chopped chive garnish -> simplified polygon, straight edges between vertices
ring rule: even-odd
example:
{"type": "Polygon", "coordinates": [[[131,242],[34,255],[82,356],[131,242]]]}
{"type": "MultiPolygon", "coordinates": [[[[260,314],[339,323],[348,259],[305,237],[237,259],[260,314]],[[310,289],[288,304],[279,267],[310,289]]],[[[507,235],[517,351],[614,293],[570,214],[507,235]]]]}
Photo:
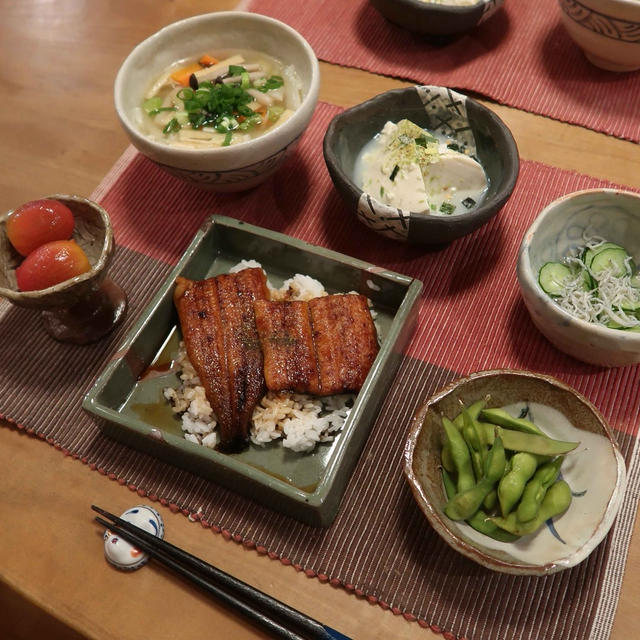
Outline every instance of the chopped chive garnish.
{"type": "Polygon", "coordinates": [[[462,202],[462,203],[467,209],[471,209],[474,205],[475,207],[476,202],[473,198],[469,197],[466,197],[462,202]]]}
{"type": "Polygon", "coordinates": [[[284,111],[284,107],[277,105],[273,105],[268,108],[267,113],[267,118],[272,122],[276,122],[280,117],[284,111]]]}
{"type": "Polygon", "coordinates": [[[445,202],[441,204],[440,208],[440,212],[447,214],[452,214],[455,210],[456,206],[452,204],[447,202],[445,202]]]}
{"type": "Polygon", "coordinates": [[[173,133],[179,131],[181,127],[177,119],[176,118],[172,118],[163,129],[163,134],[168,134],[173,133]]]}
{"type": "Polygon", "coordinates": [[[390,175],[390,181],[394,181],[399,170],[399,166],[397,165],[395,165],[390,175]]]}
{"type": "Polygon", "coordinates": [[[225,136],[222,146],[229,146],[231,142],[232,136],[232,131],[228,131],[225,136]]]}
{"type": "Polygon", "coordinates": [[[158,97],[153,97],[146,100],[143,104],[143,109],[150,115],[155,115],[161,107],[162,103],[162,98],[158,97]]]}
{"type": "Polygon", "coordinates": [[[255,87],[259,90],[264,93],[270,90],[279,88],[283,86],[284,82],[283,78],[278,75],[272,75],[261,84],[262,85],[255,87]]]}

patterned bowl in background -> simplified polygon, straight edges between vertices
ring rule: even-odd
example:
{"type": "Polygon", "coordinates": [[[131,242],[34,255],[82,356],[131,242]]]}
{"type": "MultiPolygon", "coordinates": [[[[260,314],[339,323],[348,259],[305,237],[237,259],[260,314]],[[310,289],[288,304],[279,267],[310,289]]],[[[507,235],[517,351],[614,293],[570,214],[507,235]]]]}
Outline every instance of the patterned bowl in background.
{"type": "Polygon", "coordinates": [[[564,25],[571,37],[582,50],[590,62],[603,69],[622,72],[640,69],[640,2],[636,0],[558,0],[564,25]]]}

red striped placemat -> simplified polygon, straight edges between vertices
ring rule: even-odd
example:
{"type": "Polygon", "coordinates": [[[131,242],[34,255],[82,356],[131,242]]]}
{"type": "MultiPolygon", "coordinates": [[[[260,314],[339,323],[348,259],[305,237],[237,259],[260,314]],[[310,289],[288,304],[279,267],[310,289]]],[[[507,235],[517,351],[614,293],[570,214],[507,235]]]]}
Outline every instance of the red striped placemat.
{"type": "Polygon", "coordinates": [[[305,0],[303,12],[298,3],[285,0],[251,0],[249,7],[253,11],[280,19],[298,30],[309,42],[321,60],[427,84],[441,85],[479,93],[507,105],[637,142],[640,138],[640,71],[620,74],[601,70],[590,64],[570,38],[562,25],[557,0],[506,0],[503,7],[490,18],[472,31],[445,44],[433,44],[389,22],[366,0],[305,0]]]}
{"type": "Polygon", "coordinates": [[[515,283],[516,251],[525,228],[549,199],[579,188],[612,185],[581,175],[525,161],[515,191],[502,212],[482,229],[435,253],[395,243],[363,227],[335,194],[321,158],[321,142],[329,120],[340,109],[321,103],[296,153],[274,178],[251,192],[225,195],[201,192],[169,176],[129,148],[94,194],[111,214],[119,247],[112,274],[129,292],[131,308],[127,322],[111,338],[88,348],[57,344],[43,333],[36,313],[0,302],[0,346],[4,360],[0,372],[0,415],[138,493],[198,519],[204,527],[350,591],[436,631],[471,640],[524,639],[607,638],[612,624],[634,521],[639,481],[637,443],[640,367],[606,370],[583,365],[557,352],[537,333],[523,307],[515,283]],[[274,229],[422,279],[425,283],[419,325],[351,479],[339,515],[329,529],[315,529],[264,508],[210,482],[107,439],[80,406],[80,400],[204,219],[215,212],[274,229]],[[586,561],[570,570],[540,579],[491,573],[456,554],[431,529],[414,502],[402,474],[402,449],[414,409],[432,392],[463,372],[494,367],[529,368],[558,376],[585,394],[600,408],[616,430],[629,472],[628,494],[611,533],[586,561]],[[55,380],[49,375],[51,362],[57,363],[55,380]]]}

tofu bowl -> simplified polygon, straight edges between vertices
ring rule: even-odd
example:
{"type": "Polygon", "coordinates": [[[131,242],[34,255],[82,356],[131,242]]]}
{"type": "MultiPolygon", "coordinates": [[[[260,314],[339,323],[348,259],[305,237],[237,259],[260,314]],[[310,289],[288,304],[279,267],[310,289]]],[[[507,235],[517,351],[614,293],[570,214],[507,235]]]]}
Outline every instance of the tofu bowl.
{"type": "Polygon", "coordinates": [[[387,237],[414,244],[443,245],[474,231],[496,215],[508,200],[515,186],[519,170],[519,160],[517,146],[509,129],[492,111],[474,100],[445,87],[415,86],[386,92],[337,115],[329,125],[323,143],[324,158],[335,187],[347,205],[364,225],[387,237]]]}
{"type": "Polygon", "coordinates": [[[287,24],[262,15],[232,11],[199,15],[168,25],[136,46],[120,67],[114,85],[115,108],[122,127],[132,143],[139,151],[169,173],[202,188],[219,191],[235,191],[251,188],[271,176],[294,148],[311,119],[318,99],[319,69],[317,58],[307,41],[287,24]]]}
{"type": "Polygon", "coordinates": [[[522,296],[534,324],[557,349],[583,362],[608,367],[632,365],[640,363],[640,279],[637,266],[640,261],[640,194],[612,189],[591,189],[568,194],[546,206],[526,232],[520,246],[517,264],[517,276],[522,296]]]}

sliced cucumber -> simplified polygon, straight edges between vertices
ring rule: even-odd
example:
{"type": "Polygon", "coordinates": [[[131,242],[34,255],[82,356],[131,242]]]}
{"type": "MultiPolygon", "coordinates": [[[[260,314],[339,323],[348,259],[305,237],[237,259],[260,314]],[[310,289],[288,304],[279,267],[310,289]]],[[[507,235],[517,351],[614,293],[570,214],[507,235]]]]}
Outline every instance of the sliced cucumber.
{"type": "Polygon", "coordinates": [[[548,262],[543,265],[539,272],[539,283],[541,287],[548,295],[556,297],[562,295],[565,289],[565,281],[573,276],[573,274],[570,268],[564,264],[556,262],[548,262]]]}
{"type": "Polygon", "coordinates": [[[619,245],[611,242],[605,242],[593,248],[585,248],[581,257],[582,260],[587,267],[590,267],[592,261],[594,257],[602,251],[609,249],[620,249],[624,251],[626,250],[619,245]]]}
{"type": "Polygon", "coordinates": [[[590,266],[591,273],[595,276],[600,273],[606,270],[612,270],[613,277],[620,277],[629,274],[629,268],[627,262],[629,255],[623,248],[608,248],[599,252],[592,258],[590,266]]]}
{"type": "Polygon", "coordinates": [[[619,309],[627,313],[633,314],[640,311],[640,301],[624,300],[618,306],[619,309]]]}

